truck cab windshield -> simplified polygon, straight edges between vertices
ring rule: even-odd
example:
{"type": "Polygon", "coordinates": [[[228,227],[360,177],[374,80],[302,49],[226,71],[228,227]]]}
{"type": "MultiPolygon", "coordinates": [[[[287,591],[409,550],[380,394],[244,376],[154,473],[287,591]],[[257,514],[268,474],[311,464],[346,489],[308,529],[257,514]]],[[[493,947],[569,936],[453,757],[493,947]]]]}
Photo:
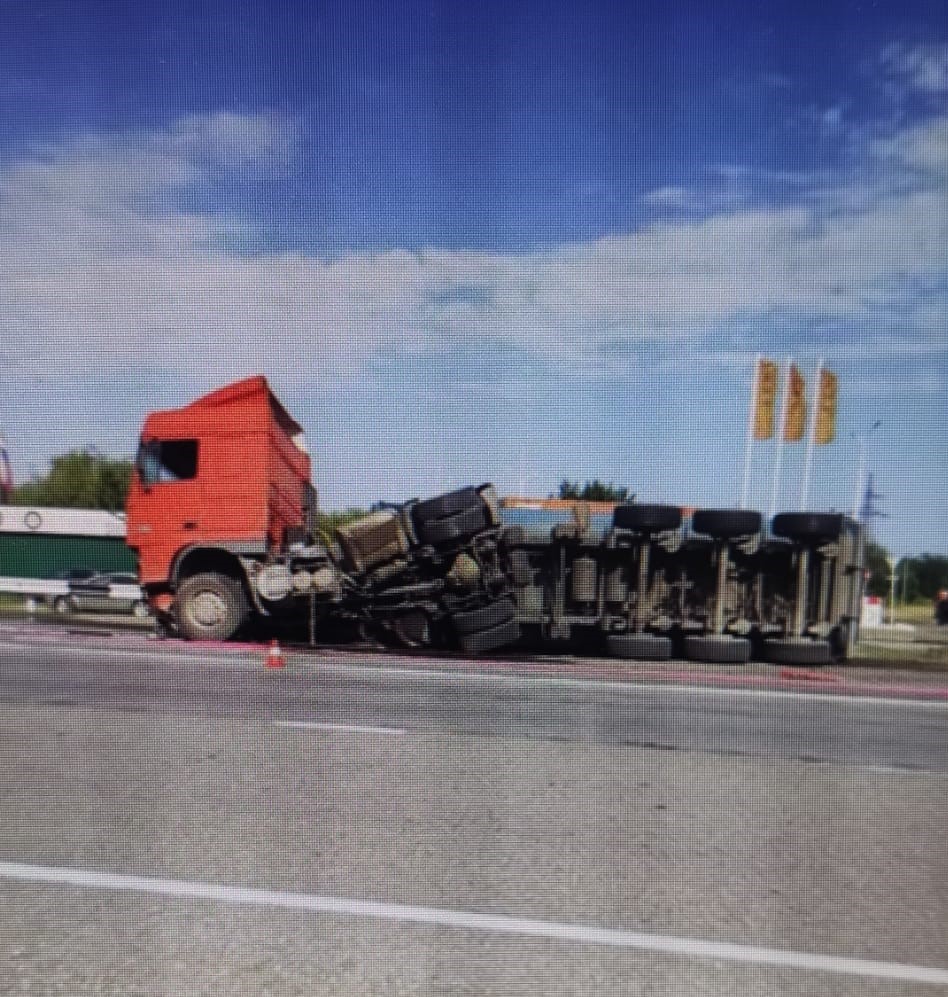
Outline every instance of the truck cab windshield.
{"type": "Polygon", "coordinates": [[[156,484],[195,479],[197,475],[198,440],[183,440],[161,441],[141,442],[136,459],[136,466],[143,485],[148,486],[156,484]]]}

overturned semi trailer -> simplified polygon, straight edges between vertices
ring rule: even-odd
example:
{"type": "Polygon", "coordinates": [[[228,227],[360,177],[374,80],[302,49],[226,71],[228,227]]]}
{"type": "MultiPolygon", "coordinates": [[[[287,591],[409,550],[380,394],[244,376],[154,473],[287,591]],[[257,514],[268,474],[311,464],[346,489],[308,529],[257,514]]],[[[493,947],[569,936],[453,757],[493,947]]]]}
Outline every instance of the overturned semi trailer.
{"type": "Polygon", "coordinates": [[[143,425],[127,503],[127,543],[136,555],[140,581],[158,624],[189,639],[229,639],[255,620],[265,626],[306,622],[311,640],[371,639],[413,647],[455,648],[470,655],[524,647],[657,661],[679,655],[698,661],[744,662],[753,658],[815,664],[844,657],[855,631],[861,584],[859,527],[837,514],[783,513],[765,525],[759,513],[746,510],[699,510],[685,518],[677,507],[642,504],[617,505],[608,530],[594,531],[584,505],[575,506],[573,520],[540,535],[506,523],[491,484],[461,488],[428,499],[388,505],[327,532],[321,528],[302,429],[259,376],[231,384],[178,409],[150,413],[143,425]]]}
{"type": "Polygon", "coordinates": [[[676,506],[635,504],[616,506],[611,526],[603,532],[593,531],[581,510],[569,524],[556,525],[547,536],[513,529],[507,536],[509,564],[524,644],[640,660],[666,660],[674,656],[705,662],[743,663],[752,659],[795,664],[821,664],[844,659],[855,637],[862,587],[860,525],[834,513],[785,512],[766,525],[759,513],[750,510],[700,509],[686,518],[676,506]]]}

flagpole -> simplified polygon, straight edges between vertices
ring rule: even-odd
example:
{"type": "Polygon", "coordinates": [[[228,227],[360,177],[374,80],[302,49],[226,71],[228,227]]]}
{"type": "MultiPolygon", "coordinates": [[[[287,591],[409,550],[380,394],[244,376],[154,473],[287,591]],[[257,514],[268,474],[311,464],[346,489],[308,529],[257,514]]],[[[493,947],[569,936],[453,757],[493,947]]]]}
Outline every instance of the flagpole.
{"type": "Polygon", "coordinates": [[[787,418],[788,413],[790,389],[790,376],[792,361],[792,357],[788,357],[785,364],[784,381],[784,386],[777,429],[778,437],[772,488],[772,493],[769,511],[769,518],[773,518],[776,513],[777,502],[787,418]]]}
{"type": "Polygon", "coordinates": [[[822,379],[824,359],[821,357],[818,364],[815,380],[815,396],[812,404],[803,480],[801,490],[800,511],[806,511],[808,506],[808,496],[812,463],[815,446],[815,438],[817,421],[823,389],[822,379]]]}
{"type": "Polygon", "coordinates": [[[753,382],[747,427],[743,480],[740,502],[738,507],[742,509],[746,508],[749,486],[753,438],[753,432],[757,407],[759,403],[761,354],[759,353],[755,357],[753,382]]]}

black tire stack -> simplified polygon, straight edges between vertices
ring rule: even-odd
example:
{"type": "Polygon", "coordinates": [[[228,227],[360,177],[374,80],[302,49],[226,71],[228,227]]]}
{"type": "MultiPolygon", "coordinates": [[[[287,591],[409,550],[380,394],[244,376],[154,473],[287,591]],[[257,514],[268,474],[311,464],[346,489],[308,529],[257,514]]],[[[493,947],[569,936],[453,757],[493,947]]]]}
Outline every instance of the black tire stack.
{"type": "Polygon", "coordinates": [[[415,503],[410,510],[416,535],[420,543],[438,548],[459,544],[490,526],[488,508],[476,488],[466,487],[437,497],[415,503]]]}
{"type": "MultiPolygon", "coordinates": [[[[487,504],[478,490],[472,487],[466,487],[433,498],[415,503],[411,508],[412,523],[419,543],[443,550],[463,544],[494,524],[487,504]]],[[[477,655],[517,642],[521,635],[516,606],[512,598],[506,596],[453,611],[448,616],[448,622],[458,647],[466,654],[477,655]]]]}
{"type": "Polygon", "coordinates": [[[520,637],[520,628],[517,618],[517,609],[513,600],[505,597],[474,609],[455,612],[449,616],[449,621],[455,633],[459,647],[467,654],[475,655],[507,645],[516,643],[520,637]]]}

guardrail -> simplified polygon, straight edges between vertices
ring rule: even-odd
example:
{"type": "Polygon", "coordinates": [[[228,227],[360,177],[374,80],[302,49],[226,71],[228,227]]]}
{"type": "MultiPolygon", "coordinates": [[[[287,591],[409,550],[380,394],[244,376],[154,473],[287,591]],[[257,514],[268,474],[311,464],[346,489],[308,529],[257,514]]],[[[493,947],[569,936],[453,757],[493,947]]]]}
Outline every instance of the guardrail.
{"type": "Polygon", "coordinates": [[[64,580],[9,577],[0,577],[0,592],[23,595],[29,597],[46,597],[67,596],[74,593],[91,591],[107,593],[110,598],[136,600],[144,598],[144,593],[138,585],[128,584],[114,584],[107,586],[91,585],[87,582],[70,583],[64,580]]]}

